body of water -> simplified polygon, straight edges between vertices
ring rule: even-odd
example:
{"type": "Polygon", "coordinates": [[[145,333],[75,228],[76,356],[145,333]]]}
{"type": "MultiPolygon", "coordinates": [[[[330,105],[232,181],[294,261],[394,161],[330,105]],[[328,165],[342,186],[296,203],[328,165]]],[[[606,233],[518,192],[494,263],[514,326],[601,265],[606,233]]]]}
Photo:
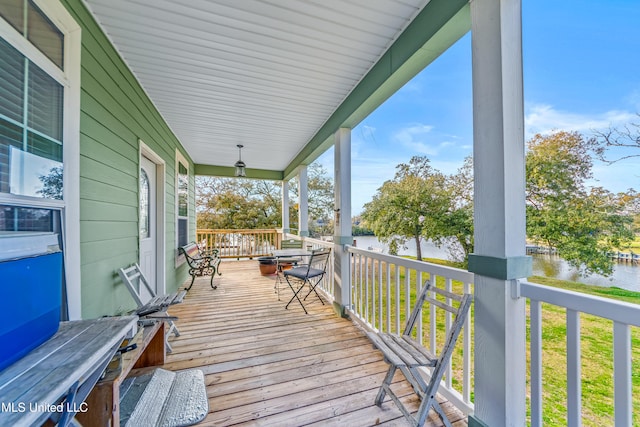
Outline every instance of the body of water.
{"type": "MultiPolygon", "coordinates": [[[[614,272],[611,277],[605,277],[598,275],[581,276],[576,269],[570,266],[566,261],[555,255],[533,255],[533,274],[548,277],[588,284],[607,287],[614,286],[621,288],[640,292],[640,266],[629,262],[623,263],[615,263],[614,272]]],[[[357,247],[364,249],[371,249],[388,254],[388,246],[382,243],[374,236],[359,236],[355,237],[357,247]]],[[[432,241],[422,242],[421,248],[423,257],[444,259],[448,259],[448,251],[444,248],[438,248],[432,241]]],[[[416,256],[416,246],[414,240],[406,243],[406,248],[400,248],[398,255],[416,256]]]]}

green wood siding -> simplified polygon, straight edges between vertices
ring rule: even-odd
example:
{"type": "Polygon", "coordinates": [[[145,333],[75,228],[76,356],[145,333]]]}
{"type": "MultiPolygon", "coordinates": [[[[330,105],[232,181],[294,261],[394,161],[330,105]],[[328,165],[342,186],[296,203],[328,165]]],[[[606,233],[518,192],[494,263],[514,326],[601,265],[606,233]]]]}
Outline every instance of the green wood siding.
{"type": "MultiPolygon", "coordinates": [[[[193,163],[134,77],[80,0],[61,0],[82,28],[80,155],[80,191],[82,310],[83,319],[122,313],[134,308],[135,304],[117,274],[117,269],[138,261],[138,200],[139,138],[165,161],[166,263],[165,269],[167,291],[175,291],[187,277],[185,265],[175,268],[175,151],[178,147],[189,163],[190,175],[195,171],[193,163]]],[[[195,208],[194,177],[190,176],[189,221],[191,239],[195,239],[195,208]]]]}

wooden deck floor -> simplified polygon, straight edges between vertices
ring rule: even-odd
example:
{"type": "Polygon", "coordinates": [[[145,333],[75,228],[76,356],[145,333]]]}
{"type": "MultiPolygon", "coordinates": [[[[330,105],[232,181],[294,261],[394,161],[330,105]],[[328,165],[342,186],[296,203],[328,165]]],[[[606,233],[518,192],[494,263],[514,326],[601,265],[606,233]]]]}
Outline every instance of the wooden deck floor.
{"type": "MultiPolygon", "coordinates": [[[[378,425],[401,426],[408,424],[393,403],[387,400],[380,409],[372,403],[387,369],[380,352],[373,349],[365,335],[350,321],[336,316],[330,307],[315,303],[308,305],[309,314],[305,315],[300,306],[292,304],[287,311],[284,307],[292,292],[284,290],[280,302],[273,290],[274,278],[260,276],[256,260],[222,263],[222,276],[216,276],[217,290],[210,289],[209,278],[199,278],[183,303],[171,308],[170,313],[180,318],[177,324],[182,335],[171,339],[174,351],[168,356],[165,368],[173,370],[197,368],[204,372],[209,400],[209,413],[202,425],[228,426],[236,425],[287,426],[315,425],[366,426],[378,425]]],[[[406,401],[417,411],[418,400],[399,375],[396,382],[406,401]]],[[[466,426],[466,418],[447,402],[443,406],[454,426],[466,426]]],[[[432,410],[427,426],[442,426],[441,421],[432,410]]]]}

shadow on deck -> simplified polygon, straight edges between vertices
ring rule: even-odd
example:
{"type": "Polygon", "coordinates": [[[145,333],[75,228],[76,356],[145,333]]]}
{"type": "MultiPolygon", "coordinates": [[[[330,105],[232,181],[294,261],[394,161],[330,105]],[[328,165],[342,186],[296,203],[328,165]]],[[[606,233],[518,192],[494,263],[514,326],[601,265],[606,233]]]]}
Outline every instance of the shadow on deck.
{"type": "MultiPolygon", "coordinates": [[[[177,324],[182,335],[171,339],[173,351],[167,358],[166,368],[172,370],[198,368],[204,372],[210,408],[208,416],[201,425],[229,426],[234,425],[296,426],[311,425],[369,426],[376,425],[408,425],[399,410],[387,399],[380,409],[372,403],[387,370],[380,352],[373,349],[365,335],[350,321],[336,316],[330,306],[320,304],[317,300],[307,306],[309,314],[305,315],[300,306],[292,303],[288,310],[283,309],[292,293],[281,287],[281,302],[273,291],[274,278],[260,276],[257,261],[223,262],[221,276],[216,276],[217,290],[210,289],[208,278],[198,278],[184,302],[172,308],[169,313],[179,317],[177,324]]],[[[398,374],[395,385],[415,412],[419,402],[407,383],[398,374]]],[[[466,426],[466,418],[449,402],[442,405],[455,427],[466,426]]],[[[427,426],[441,426],[442,422],[432,409],[427,426]]]]}

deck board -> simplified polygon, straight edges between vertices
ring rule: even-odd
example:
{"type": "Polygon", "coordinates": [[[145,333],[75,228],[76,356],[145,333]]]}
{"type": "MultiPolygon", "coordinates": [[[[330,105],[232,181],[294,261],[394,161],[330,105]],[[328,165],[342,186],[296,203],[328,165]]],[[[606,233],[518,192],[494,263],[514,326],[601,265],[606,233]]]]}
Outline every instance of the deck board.
{"type": "MultiPolygon", "coordinates": [[[[274,278],[259,275],[257,261],[223,262],[221,276],[216,277],[217,289],[211,289],[207,278],[198,278],[182,304],[171,307],[170,314],[179,317],[178,326],[182,336],[171,338],[173,352],[169,354],[164,367],[171,370],[198,368],[204,372],[210,411],[201,425],[222,426],[242,425],[247,426],[371,426],[375,425],[396,426],[408,425],[399,411],[388,398],[380,408],[372,403],[388,368],[380,352],[374,349],[362,331],[348,320],[337,317],[330,306],[316,302],[307,305],[308,316],[295,301],[286,311],[284,306],[292,293],[281,287],[280,302],[273,290],[274,278]]],[[[405,380],[398,373],[393,384],[403,400],[415,411],[420,403],[405,380]]],[[[466,417],[448,402],[439,398],[455,427],[466,427],[466,417]]],[[[443,424],[432,410],[426,426],[437,427],[443,424]]]]}

